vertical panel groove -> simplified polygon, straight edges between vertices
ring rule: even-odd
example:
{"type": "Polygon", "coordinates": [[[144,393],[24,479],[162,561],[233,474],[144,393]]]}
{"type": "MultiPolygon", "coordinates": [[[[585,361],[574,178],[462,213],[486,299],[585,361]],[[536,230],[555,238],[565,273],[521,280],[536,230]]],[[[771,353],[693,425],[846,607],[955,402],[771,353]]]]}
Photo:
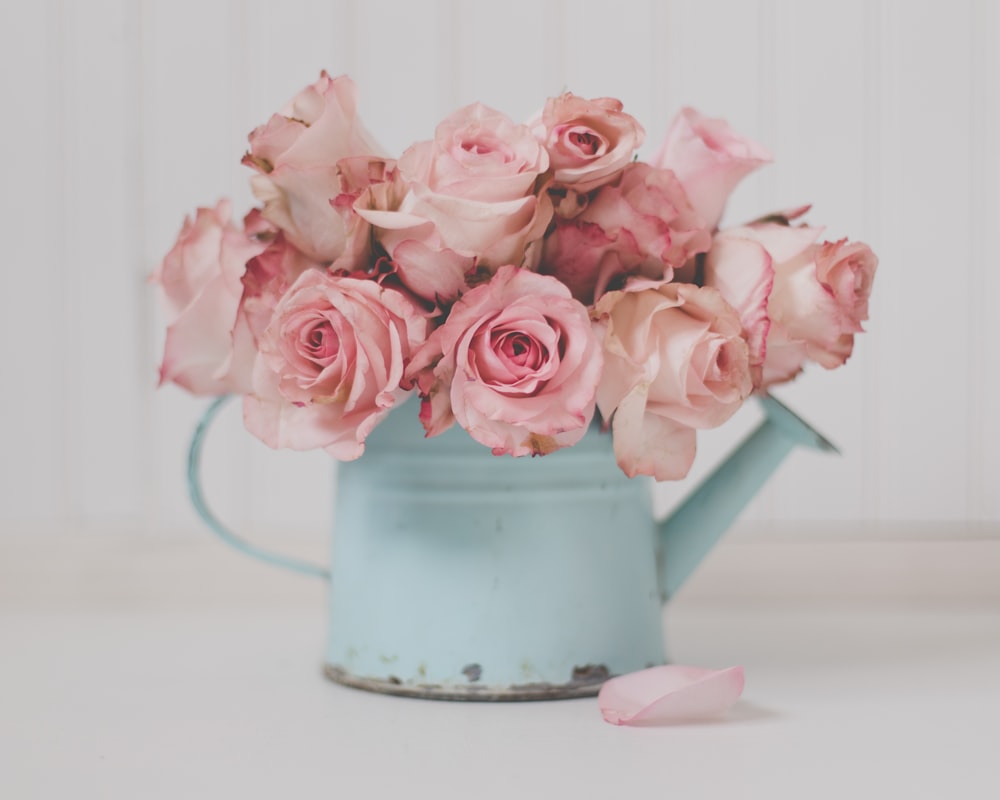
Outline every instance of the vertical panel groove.
{"type": "Polygon", "coordinates": [[[575,87],[568,85],[569,63],[567,40],[568,21],[565,0],[551,0],[543,6],[541,12],[542,24],[545,30],[552,32],[549,37],[550,45],[545,52],[545,64],[544,75],[539,87],[545,96],[556,95],[568,90],[573,91],[575,87]]]}
{"type": "MultiPolygon", "coordinates": [[[[777,140],[775,120],[776,34],[778,19],[778,11],[774,0],[758,0],[758,46],[759,50],[758,73],[758,123],[759,137],[771,150],[777,140]]],[[[776,171],[770,168],[761,174],[759,199],[762,209],[770,210],[778,207],[775,196],[776,184],[776,171]]]]}
{"type": "Polygon", "coordinates": [[[988,30],[989,3],[973,2],[970,17],[970,75],[969,136],[968,149],[970,184],[969,206],[975,223],[970,225],[970,276],[966,322],[966,334],[970,357],[967,377],[969,405],[966,422],[968,434],[968,479],[966,485],[967,518],[974,520],[981,519],[984,511],[983,400],[986,351],[981,331],[985,329],[986,317],[983,291],[985,263],[984,231],[990,227],[982,212],[986,202],[983,166],[987,161],[982,134],[987,121],[985,111],[990,98],[984,92],[986,73],[982,33],[988,30]]]}
{"type": "Polygon", "coordinates": [[[346,0],[343,5],[343,28],[349,33],[343,42],[346,52],[347,74],[353,75],[358,72],[360,55],[358,48],[359,31],[358,22],[358,15],[355,0],[346,0]]]}
{"type": "Polygon", "coordinates": [[[133,176],[132,190],[135,194],[129,206],[130,220],[135,229],[134,247],[132,255],[136,275],[135,286],[135,304],[140,313],[136,314],[134,334],[138,345],[136,353],[137,367],[140,382],[148,381],[149,385],[144,387],[139,417],[140,430],[144,435],[144,441],[139,445],[136,468],[139,473],[142,492],[138,505],[147,530],[153,527],[156,489],[153,449],[145,441],[154,424],[152,397],[152,383],[156,368],[151,359],[153,344],[150,328],[143,311],[151,305],[149,298],[150,290],[146,277],[148,267],[144,260],[148,247],[147,234],[148,222],[144,199],[146,194],[145,147],[147,131],[144,105],[142,101],[145,91],[145,74],[143,60],[143,46],[147,12],[145,2],[129,4],[133,14],[130,32],[132,46],[129,51],[130,63],[124,65],[130,78],[129,84],[131,113],[127,118],[135,127],[133,142],[128,154],[130,171],[133,176]]]}
{"type": "MultiPolygon", "coordinates": [[[[876,40],[878,50],[877,69],[880,103],[875,107],[879,140],[879,156],[876,198],[878,203],[880,226],[886,240],[891,237],[894,227],[888,215],[890,190],[894,176],[890,173],[893,165],[890,123],[895,113],[896,95],[889,90],[890,80],[898,70],[894,69],[893,58],[897,56],[894,4],[889,0],[874,5],[873,15],[878,15],[878,35],[876,40]]],[[[875,473],[873,505],[876,520],[886,519],[890,505],[886,500],[888,485],[885,476],[891,457],[885,437],[887,416],[886,411],[890,403],[887,393],[881,392],[874,400],[872,417],[878,448],[874,453],[875,473]]],[[[882,252],[881,280],[877,279],[872,307],[876,320],[891,315],[893,301],[891,293],[886,295],[882,290],[885,272],[897,268],[882,252]]],[[[876,334],[873,349],[875,368],[885,366],[883,341],[876,334]]],[[[888,368],[879,374],[888,374],[888,368]]]]}
{"type": "Polygon", "coordinates": [[[981,168],[983,203],[979,210],[979,251],[983,283],[980,294],[983,310],[981,335],[988,358],[982,364],[985,376],[984,395],[982,399],[982,428],[978,433],[984,443],[981,451],[982,519],[1000,523],[1000,415],[1000,370],[998,364],[997,345],[1000,341],[1000,318],[995,312],[987,315],[987,298],[1000,298],[1000,270],[995,269],[997,256],[992,255],[994,269],[987,268],[987,257],[992,251],[989,247],[1000,212],[1000,155],[996,146],[1000,138],[1000,12],[996,3],[983,1],[981,5],[986,17],[981,40],[985,63],[984,67],[985,121],[980,137],[986,161],[981,168]]]}
{"type": "MultiPolygon", "coordinates": [[[[774,97],[775,73],[775,40],[776,10],[774,0],[758,0],[758,118],[757,122],[759,139],[766,143],[767,149],[773,149],[776,142],[774,118],[775,114],[774,97]]],[[[778,208],[775,200],[776,175],[773,167],[759,174],[757,200],[761,210],[778,208]]],[[[776,494],[779,488],[773,480],[761,493],[759,508],[765,519],[769,522],[775,518],[777,507],[776,494]]]]}
{"type": "MultiPolygon", "coordinates": [[[[881,3],[867,3],[865,7],[864,56],[865,92],[862,111],[866,133],[863,152],[865,179],[863,189],[863,199],[866,228],[864,235],[869,244],[878,252],[881,236],[881,188],[882,138],[880,112],[882,105],[882,80],[881,57],[882,49],[881,3]]],[[[865,343],[868,355],[864,363],[864,395],[863,438],[868,450],[860,465],[863,474],[861,506],[865,519],[879,518],[879,481],[880,443],[877,410],[880,406],[878,377],[880,362],[878,337],[874,336],[865,343]]]]}
{"type": "MultiPolygon", "coordinates": [[[[650,26],[650,40],[649,45],[652,56],[652,78],[650,86],[651,96],[647,105],[652,111],[650,122],[658,137],[664,136],[667,130],[669,109],[674,104],[674,98],[668,97],[668,87],[670,83],[668,51],[670,40],[671,0],[662,0],[652,3],[650,26]]],[[[660,141],[652,142],[653,147],[649,148],[650,157],[655,153],[660,141]]]]}
{"type": "Polygon", "coordinates": [[[449,86],[450,95],[447,114],[459,106],[461,93],[461,54],[458,44],[461,33],[462,15],[460,2],[456,0],[448,0],[450,29],[450,45],[448,49],[449,75],[450,79],[449,86]]]}
{"type": "MultiPolygon", "coordinates": [[[[59,452],[49,454],[58,477],[58,493],[57,506],[59,516],[68,522],[72,521],[78,511],[71,503],[71,493],[73,459],[69,458],[68,445],[73,440],[72,429],[73,404],[69,400],[74,394],[79,368],[79,358],[70,358],[60,371],[60,397],[48,400],[57,404],[55,411],[59,426],[58,444],[59,452]]],[[[73,129],[69,126],[68,96],[66,89],[68,77],[66,68],[68,40],[66,0],[48,0],[47,9],[49,14],[48,35],[56,44],[50,51],[49,67],[53,72],[45,87],[53,107],[54,124],[49,130],[66,132],[73,129]]],[[[77,330],[80,323],[77,306],[72,300],[79,295],[78,286],[79,270],[66,270],[69,255],[67,236],[58,237],[55,253],[62,279],[59,284],[61,315],[68,330],[77,330]]],[[[53,142],[48,151],[55,154],[52,166],[56,173],[56,179],[49,185],[58,186],[58,201],[54,203],[57,218],[52,221],[54,230],[67,231],[68,205],[70,194],[67,148],[72,147],[72,138],[64,135],[61,142],[53,142]]]]}
{"type": "MultiPolygon", "coordinates": [[[[145,274],[153,269],[150,256],[155,238],[151,233],[154,223],[148,205],[151,194],[148,165],[151,156],[149,144],[152,131],[148,114],[151,102],[155,102],[154,83],[150,74],[152,60],[150,54],[155,17],[155,12],[149,0],[143,0],[139,4],[135,54],[136,61],[135,106],[139,121],[137,152],[138,170],[136,206],[140,228],[138,269],[145,274]]],[[[156,425],[157,409],[155,390],[146,392],[142,418],[144,441],[141,449],[143,486],[142,508],[149,528],[153,528],[159,519],[162,506],[159,476],[162,454],[159,438],[152,435],[156,425]]],[[[149,313],[140,315],[138,320],[142,333],[140,338],[144,374],[153,375],[157,364],[155,349],[158,341],[154,327],[159,319],[154,303],[142,282],[140,290],[139,307],[149,313]]]]}

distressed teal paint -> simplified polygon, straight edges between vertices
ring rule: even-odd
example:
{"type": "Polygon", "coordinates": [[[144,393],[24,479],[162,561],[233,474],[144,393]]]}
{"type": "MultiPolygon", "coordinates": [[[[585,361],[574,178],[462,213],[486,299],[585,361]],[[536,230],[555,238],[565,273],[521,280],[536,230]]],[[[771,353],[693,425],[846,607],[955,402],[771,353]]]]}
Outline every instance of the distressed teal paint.
{"type": "MultiPolygon", "coordinates": [[[[523,699],[593,694],[605,677],[665,662],[661,602],[673,595],[795,444],[832,451],[830,444],[773,398],[763,398],[766,419],[666,522],[653,520],[648,482],[626,478],[616,465],[610,436],[594,426],[579,444],[540,458],[495,457],[458,427],[426,440],[412,405],[391,414],[369,437],[363,458],[339,465],[336,518],[331,557],[326,672],[340,682],[399,694],[466,699],[523,699]]],[[[204,427],[219,408],[214,404],[193,439],[189,471],[193,502],[212,530],[250,555],[304,572],[324,575],[326,570],[262,551],[233,536],[208,510],[201,493],[197,468],[204,427]]]]}
{"type": "Polygon", "coordinates": [[[756,429],[690,494],[682,505],[667,519],[660,523],[659,571],[663,600],[669,599],[685,581],[796,445],[827,452],[837,452],[833,445],[784,405],[772,397],[764,396],[759,398],[766,416],[756,429]]]}
{"type": "Polygon", "coordinates": [[[225,405],[232,399],[232,395],[223,395],[212,401],[197,425],[188,451],[187,472],[189,496],[196,511],[212,532],[228,545],[248,555],[270,564],[283,567],[305,574],[329,579],[329,571],[324,567],[263,549],[244,540],[238,536],[222,523],[210,508],[204,495],[201,479],[201,455],[205,437],[212,422],[225,405]]]}

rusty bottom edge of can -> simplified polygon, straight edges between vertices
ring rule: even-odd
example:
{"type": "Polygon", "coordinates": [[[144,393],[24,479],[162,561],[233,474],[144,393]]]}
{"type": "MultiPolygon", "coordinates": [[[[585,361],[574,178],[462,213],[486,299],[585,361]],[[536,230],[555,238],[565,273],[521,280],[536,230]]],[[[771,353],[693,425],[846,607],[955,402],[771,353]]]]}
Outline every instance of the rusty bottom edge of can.
{"type": "Polygon", "coordinates": [[[323,671],[328,679],[346,686],[372,692],[415,698],[439,700],[485,702],[536,701],[579,698],[596,696],[602,684],[609,676],[606,670],[596,668],[586,679],[573,681],[567,684],[533,683],[508,686],[497,686],[474,684],[426,684],[406,683],[394,678],[384,679],[357,676],[338,666],[326,664],[323,671]]]}

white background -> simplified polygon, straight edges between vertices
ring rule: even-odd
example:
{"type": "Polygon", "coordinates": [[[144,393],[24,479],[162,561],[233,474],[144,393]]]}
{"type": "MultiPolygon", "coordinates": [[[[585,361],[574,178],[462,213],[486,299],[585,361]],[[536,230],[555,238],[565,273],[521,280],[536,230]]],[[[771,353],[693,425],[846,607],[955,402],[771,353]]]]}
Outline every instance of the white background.
{"type": "MultiPolygon", "coordinates": [[[[996,233],[1000,225],[1000,1],[978,0],[670,0],[462,2],[447,0],[0,0],[0,223],[4,244],[0,310],[0,790],[3,797],[310,797],[326,786],[356,797],[644,796],[781,798],[1000,797],[995,755],[1000,661],[1000,370],[996,233]],[[508,705],[427,703],[346,690],[320,679],[323,585],[234,556],[203,535],[186,499],[183,474],[188,437],[205,404],[171,387],[154,389],[164,326],[146,278],[172,243],[185,214],[228,194],[241,212],[252,203],[241,158],[248,133],[325,69],[356,78],[367,126],[397,154],[458,106],[478,100],[523,119],[565,87],[584,96],[617,95],[646,128],[650,156],[678,106],[693,104],[767,145],[777,161],[742,186],[729,208],[729,223],[811,200],[810,222],[870,243],[881,257],[869,328],[843,370],[814,370],[779,395],[842,447],[842,458],[795,453],[744,517],[743,530],[718,549],[666,612],[669,651],[680,663],[747,667],[745,697],[722,724],[636,730],[603,724],[593,700],[508,705]]],[[[232,407],[207,448],[208,489],[223,516],[275,547],[321,548],[331,511],[330,462],[324,454],[273,453],[244,432],[232,407]]],[[[753,423],[753,411],[705,439],[698,475],[753,423]]]]}
{"type": "MultiPolygon", "coordinates": [[[[1000,319],[995,310],[1000,284],[995,242],[1000,216],[1000,4],[988,1],[784,2],[780,0],[460,3],[452,1],[238,0],[50,0],[27,3],[4,0],[0,10],[3,278],[0,300],[0,531],[195,530],[182,482],[187,437],[204,404],[171,387],[155,390],[163,324],[146,278],[172,243],[185,214],[228,194],[241,214],[252,202],[241,161],[247,134],[325,69],[355,77],[367,127],[394,153],[431,135],[437,120],[476,99],[523,119],[564,88],[585,96],[616,95],[648,131],[643,155],[650,157],[676,108],[688,103],[730,122],[771,149],[777,161],[745,183],[729,206],[729,223],[808,201],[815,205],[808,221],[871,244],[881,258],[869,327],[845,368],[831,374],[816,368],[778,395],[842,447],[843,457],[794,454],[746,515],[752,527],[903,533],[1000,537],[1000,319]]],[[[246,529],[319,529],[329,517],[331,464],[324,454],[272,453],[241,430],[234,407],[209,446],[209,485],[223,515],[246,529]]],[[[737,422],[705,440],[708,455],[719,454],[749,424],[737,422]]]]}

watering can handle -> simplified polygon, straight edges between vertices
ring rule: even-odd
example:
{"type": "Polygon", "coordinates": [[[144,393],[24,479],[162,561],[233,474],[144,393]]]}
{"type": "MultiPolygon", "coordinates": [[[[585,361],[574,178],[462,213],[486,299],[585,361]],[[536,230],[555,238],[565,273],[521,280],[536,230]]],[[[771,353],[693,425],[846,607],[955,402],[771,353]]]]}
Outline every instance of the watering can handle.
{"type": "Polygon", "coordinates": [[[192,503],[199,516],[213,533],[228,545],[250,556],[269,564],[286,568],[296,572],[329,580],[330,572],[325,567],[265,550],[242,539],[228,529],[209,508],[204,496],[201,478],[201,451],[208,428],[222,407],[231,399],[233,395],[222,395],[214,400],[205,411],[198,423],[191,441],[188,456],[188,467],[187,471],[189,495],[192,503]]]}

